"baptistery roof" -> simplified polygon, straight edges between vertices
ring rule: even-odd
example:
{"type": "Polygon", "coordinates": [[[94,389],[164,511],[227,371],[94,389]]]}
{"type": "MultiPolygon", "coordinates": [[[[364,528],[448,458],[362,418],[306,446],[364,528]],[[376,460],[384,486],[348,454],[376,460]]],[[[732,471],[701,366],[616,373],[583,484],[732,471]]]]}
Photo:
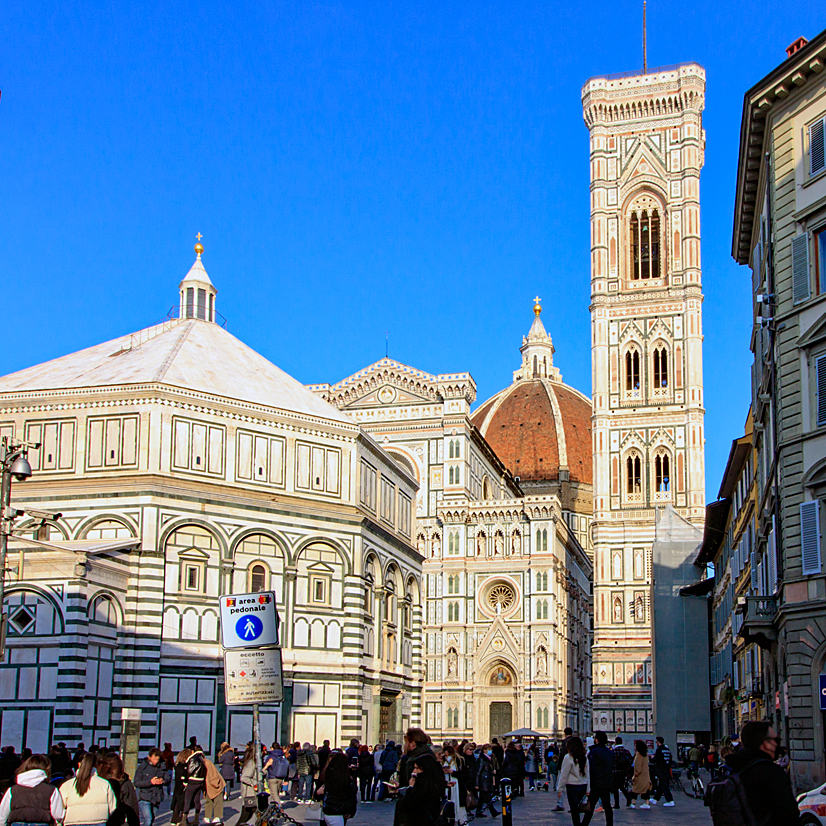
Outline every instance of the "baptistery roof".
{"type": "Polygon", "coordinates": [[[501,460],[521,482],[549,482],[562,479],[592,484],[591,399],[563,382],[559,370],[553,366],[553,344],[540,319],[541,307],[537,298],[534,308],[535,317],[529,333],[523,340],[522,349],[523,359],[521,368],[515,372],[513,383],[483,403],[470,418],[501,460]]]}

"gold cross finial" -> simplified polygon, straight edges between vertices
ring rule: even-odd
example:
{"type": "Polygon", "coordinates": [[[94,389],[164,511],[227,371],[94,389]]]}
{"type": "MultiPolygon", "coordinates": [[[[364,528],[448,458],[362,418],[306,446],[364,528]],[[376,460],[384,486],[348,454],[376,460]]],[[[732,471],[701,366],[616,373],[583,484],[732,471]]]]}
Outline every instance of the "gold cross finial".
{"type": "Polygon", "coordinates": [[[200,242],[203,236],[199,231],[196,236],[197,242],[194,248],[197,255],[199,259],[204,250],[203,246],[200,242]]]}
{"type": "Polygon", "coordinates": [[[541,298],[537,295],[534,300],[534,307],[533,307],[535,315],[538,316],[541,314],[541,298]]]}
{"type": "Polygon", "coordinates": [[[199,243],[202,237],[203,237],[201,233],[199,233],[201,232],[197,233],[196,237],[198,241],[199,243]]]}

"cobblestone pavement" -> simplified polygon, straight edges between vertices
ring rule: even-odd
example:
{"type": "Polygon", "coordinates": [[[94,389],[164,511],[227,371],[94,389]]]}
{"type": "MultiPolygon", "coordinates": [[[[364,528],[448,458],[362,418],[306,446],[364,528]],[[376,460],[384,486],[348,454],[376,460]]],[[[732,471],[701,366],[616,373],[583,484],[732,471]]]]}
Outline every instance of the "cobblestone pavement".
{"type": "MultiPolygon", "coordinates": [[[[675,807],[663,809],[661,804],[654,806],[650,810],[630,809],[624,807],[614,811],[614,823],[632,826],[664,826],[668,824],[676,826],[711,826],[710,814],[702,802],[675,791],[675,807]]],[[[556,795],[537,792],[515,800],[513,804],[513,826],[569,826],[571,819],[568,813],[553,811],[556,795]]],[[[350,822],[356,826],[392,826],[394,806],[388,803],[360,804],[356,817],[350,822]]],[[[230,801],[226,803],[223,822],[229,826],[235,826],[240,807],[237,790],[230,801]]],[[[302,824],[306,807],[302,804],[286,803],[284,811],[302,824]]],[[[170,819],[167,799],[156,821],[156,826],[168,826],[170,819]]],[[[605,823],[604,814],[598,812],[591,821],[598,826],[605,823]]],[[[478,820],[478,826],[484,824],[501,824],[501,818],[478,820]]]]}

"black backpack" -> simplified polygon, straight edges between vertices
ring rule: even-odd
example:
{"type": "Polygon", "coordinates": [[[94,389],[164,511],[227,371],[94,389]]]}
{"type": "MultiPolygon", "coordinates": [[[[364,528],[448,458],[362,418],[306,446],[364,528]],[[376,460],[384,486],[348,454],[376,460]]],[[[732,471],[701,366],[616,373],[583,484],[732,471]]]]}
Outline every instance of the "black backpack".
{"type": "Polygon", "coordinates": [[[717,778],[709,783],[706,790],[704,800],[705,806],[709,808],[714,826],[760,826],[762,821],[758,821],[751,810],[740,775],[758,762],[759,759],[746,764],[738,773],[724,766],[717,778]]]}

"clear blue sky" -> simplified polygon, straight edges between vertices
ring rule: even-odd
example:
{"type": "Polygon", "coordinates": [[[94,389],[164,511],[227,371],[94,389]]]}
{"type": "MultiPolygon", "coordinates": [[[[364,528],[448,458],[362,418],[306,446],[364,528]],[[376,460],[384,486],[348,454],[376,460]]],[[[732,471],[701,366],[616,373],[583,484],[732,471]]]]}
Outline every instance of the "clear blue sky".
{"type": "MultiPolygon", "coordinates": [[[[233,2],[34,3],[29,0],[0,7],[0,273],[8,334],[0,351],[0,375],[157,323],[176,301],[176,286],[191,264],[196,231],[204,233],[204,264],[219,290],[218,305],[232,332],[303,382],[337,381],[383,356],[388,329],[391,357],[433,373],[469,370],[478,382],[480,402],[509,383],[538,292],[565,381],[590,394],[588,136],[581,117],[580,89],[590,76],[640,68],[641,3],[337,3],[233,2]]],[[[811,37],[826,27],[826,12],[821,2],[679,3],[649,2],[649,66],[696,60],[707,68],[706,161],[702,182],[708,500],[715,499],[731,440],[741,434],[749,398],[749,275],[729,257],[742,93],[786,58],[783,48],[801,34],[811,37]]]]}

